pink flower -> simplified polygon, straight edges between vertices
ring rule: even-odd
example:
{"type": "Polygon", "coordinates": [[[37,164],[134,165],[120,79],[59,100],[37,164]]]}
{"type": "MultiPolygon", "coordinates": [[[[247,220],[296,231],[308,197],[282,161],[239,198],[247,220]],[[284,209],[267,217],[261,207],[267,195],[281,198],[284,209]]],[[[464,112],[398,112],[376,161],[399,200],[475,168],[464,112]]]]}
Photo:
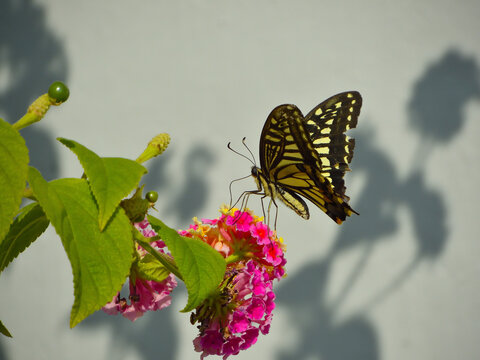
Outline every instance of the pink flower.
{"type": "MultiPolygon", "coordinates": [[[[171,301],[170,293],[178,285],[172,273],[164,280],[159,282],[143,279],[136,274],[132,277],[131,275],[129,286],[130,293],[128,300],[120,297],[120,292],[115,296],[110,303],[108,303],[101,309],[107,313],[113,315],[120,313],[129,320],[134,321],[143,315],[146,311],[154,311],[162,309],[170,305],[171,301]]],[[[145,220],[135,224],[136,228],[146,237],[152,237],[157,235],[149,225],[148,221],[145,220]]],[[[160,240],[151,243],[160,251],[164,251],[165,244],[160,240]]],[[[144,257],[146,253],[140,246],[137,251],[139,257],[144,257]]]]}
{"type": "Polygon", "coordinates": [[[130,283],[130,295],[129,297],[130,303],[124,298],[120,298],[120,294],[117,294],[110,303],[106,304],[102,309],[108,314],[113,315],[120,313],[125,317],[132,321],[134,321],[143,315],[146,311],[154,311],[162,309],[170,305],[171,301],[170,293],[177,285],[175,278],[170,274],[166,279],[161,282],[150,281],[137,278],[135,284],[130,283]]]}
{"type": "Polygon", "coordinates": [[[191,316],[191,323],[198,323],[200,333],[193,341],[195,350],[202,353],[201,360],[209,355],[219,355],[226,359],[231,355],[235,355],[255,344],[260,333],[268,334],[272,318],[272,312],[275,307],[273,288],[273,281],[284,276],[284,267],[286,263],[283,244],[269,228],[250,212],[224,210],[218,219],[197,221],[189,230],[180,233],[185,236],[198,237],[221,253],[227,260],[227,270],[223,281],[220,285],[217,293],[203,302],[191,316]]]}
{"type": "Polygon", "coordinates": [[[268,271],[269,277],[279,279],[285,275],[284,268],[286,261],[284,255],[284,246],[281,239],[278,239],[275,231],[271,231],[266,224],[262,222],[248,211],[230,210],[222,209],[222,215],[217,219],[202,219],[202,221],[196,220],[195,224],[190,226],[189,230],[179,231],[181,235],[189,237],[198,237],[221,253],[226,258],[233,254],[239,254],[244,256],[244,258],[250,258],[263,265],[268,271]]]}
{"type": "Polygon", "coordinates": [[[253,224],[250,226],[250,230],[253,237],[257,238],[259,244],[266,244],[270,242],[270,230],[266,224],[259,222],[260,223],[253,224]]]}
{"type": "Polygon", "coordinates": [[[255,343],[260,333],[267,334],[272,318],[272,302],[274,298],[271,284],[273,280],[268,275],[265,269],[251,260],[240,269],[237,265],[234,269],[228,270],[224,281],[216,297],[209,299],[192,314],[192,322],[199,322],[200,335],[194,340],[195,350],[202,353],[202,358],[208,355],[223,355],[224,359],[231,355],[235,355],[241,350],[245,350],[255,343]],[[254,288],[258,287],[259,280],[265,283],[263,287],[264,292],[255,293],[254,288]]]}

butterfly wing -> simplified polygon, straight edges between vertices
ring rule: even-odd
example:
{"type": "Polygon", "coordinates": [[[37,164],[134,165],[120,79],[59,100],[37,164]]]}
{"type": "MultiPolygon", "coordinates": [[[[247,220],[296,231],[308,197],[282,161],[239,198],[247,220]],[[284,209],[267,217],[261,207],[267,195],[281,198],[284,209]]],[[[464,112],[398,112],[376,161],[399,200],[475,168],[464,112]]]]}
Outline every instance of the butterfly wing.
{"type": "Polygon", "coordinates": [[[337,194],[341,196],[348,201],[349,198],[345,194],[344,176],[345,172],[350,170],[348,164],[352,161],[355,141],[344,134],[348,130],[356,127],[359,114],[362,103],[362,97],[357,91],[351,91],[338,94],[331,97],[320,104],[307,114],[303,122],[316,151],[319,156],[321,164],[321,175],[329,180],[337,194]]]}
{"type": "Polygon", "coordinates": [[[290,177],[291,170],[295,170],[295,165],[301,165],[303,160],[291,130],[289,120],[298,113],[299,119],[304,117],[295,105],[280,105],[273,110],[268,117],[263,128],[260,140],[260,163],[261,167],[258,171],[257,181],[262,184],[266,194],[279,199],[303,218],[308,219],[309,215],[308,207],[300,197],[290,190],[279,187],[277,183],[279,172],[281,176],[290,177]]]}
{"type": "Polygon", "coordinates": [[[272,111],[267,119],[262,132],[260,144],[260,154],[261,170],[270,188],[271,196],[279,198],[301,216],[308,219],[308,209],[305,203],[295,194],[300,194],[311,201],[330,216],[335,222],[340,223],[353,211],[334,190],[331,183],[322,173],[322,164],[319,154],[311,140],[304,123],[305,119],[298,108],[294,105],[280,105],[272,111]]]}

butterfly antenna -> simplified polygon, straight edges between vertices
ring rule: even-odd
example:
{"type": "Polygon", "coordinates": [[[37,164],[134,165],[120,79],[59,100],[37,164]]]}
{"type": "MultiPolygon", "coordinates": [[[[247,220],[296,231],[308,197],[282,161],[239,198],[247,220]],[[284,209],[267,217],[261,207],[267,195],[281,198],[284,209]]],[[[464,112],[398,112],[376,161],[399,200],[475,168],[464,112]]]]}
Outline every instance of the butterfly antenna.
{"type": "Polygon", "coordinates": [[[246,144],[246,138],[245,136],[242,140],[242,142],[243,144],[250,154],[252,156],[253,162],[251,161],[255,167],[256,165],[255,158],[252,152],[246,144]]]}
{"type": "Polygon", "coordinates": [[[227,148],[238,155],[246,159],[250,162],[255,166],[256,166],[255,162],[254,162],[246,156],[235,150],[231,147],[231,143],[230,142],[227,144],[227,148]]]}

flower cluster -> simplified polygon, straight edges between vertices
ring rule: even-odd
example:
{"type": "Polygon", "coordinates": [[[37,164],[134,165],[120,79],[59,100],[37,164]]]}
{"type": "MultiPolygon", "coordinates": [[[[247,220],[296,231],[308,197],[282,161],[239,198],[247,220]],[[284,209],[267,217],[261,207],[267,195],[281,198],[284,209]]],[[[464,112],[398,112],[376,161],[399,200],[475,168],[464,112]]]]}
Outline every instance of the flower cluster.
{"type": "MultiPolygon", "coordinates": [[[[224,277],[214,294],[207,298],[191,315],[191,324],[198,324],[199,334],[193,341],[195,350],[201,353],[201,359],[209,355],[220,355],[225,359],[231,355],[235,355],[255,344],[259,335],[268,333],[272,319],[272,312],[275,307],[275,295],[273,291],[273,281],[281,279],[285,274],[284,267],[286,263],[282,241],[273,231],[251,212],[223,208],[219,218],[198,220],[187,230],[178,232],[183,236],[200,239],[215,249],[226,259],[227,267],[224,277]]],[[[159,310],[170,305],[171,301],[170,294],[177,284],[172,274],[161,281],[143,279],[138,263],[145,260],[147,253],[142,247],[137,246],[137,265],[133,264],[130,276],[130,296],[126,299],[117,294],[112,301],[103,307],[104,311],[110,314],[120,314],[133,321],[149,310],[159,310]]],[[[134,225],[145,237],[150,238],[157,235],[146,220],[134,225]]],[[[150,243],[156,250],[165,253],[165,244],[160,239],[150,243]]]]}
{"type": "MultiPolygon", "coordinates": [[[[133,321],[142,316],[145,312],[163,309],[171,304],[170,292],[178,285],[172,273],[168,277],[159,282],[141,278],[138,274],[131,274],[129,287],[130,293],[128,300],[120,297],[120,292],[115,296],[112,301],[104,306],[102,310],[109,314],[114,315],[120,313],[125,317],[133,321]]],[[[135,227],[147,238],[157,235],[151,228],[147,220],[135,224],[135,227]]],[[[165,246],[162,240],[150,243],[162,253],[165,246]]],[[[142,258],[147,253],[141,247],[137,247],[137,257],[142,258]]]]}
{"type": "Polygon", "coordinates": [[[245,350],[255,343],[260,333],[267,334],[269,330],[274,306],[273,280],[282,278],[284,274],[284,267],[286,263],[283,244],[276,236],[275,232],[248,211],[228,210],[224,209],[221,216],[217,219],[204,219],[197,221],[187,230],[180,233],[185,236],[197,237],[209,244],[223,255],[226,259],[228,264],[224,279],[216,294],[208,299],[192,313],[191,320],[192,324],[199,323],[200,334],[194,341],[195,350],[202,353],[201,358],[210,355],[221,355],[225,360],[228,356],[238,354],[240,350],[245,350]]]}

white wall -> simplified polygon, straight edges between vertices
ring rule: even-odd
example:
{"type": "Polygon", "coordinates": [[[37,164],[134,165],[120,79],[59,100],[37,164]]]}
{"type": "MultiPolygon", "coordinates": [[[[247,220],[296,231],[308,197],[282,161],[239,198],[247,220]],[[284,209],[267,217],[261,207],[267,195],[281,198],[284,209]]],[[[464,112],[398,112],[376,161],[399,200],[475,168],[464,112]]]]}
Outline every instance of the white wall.
{"type": "MultiPolygon", "coordinates": [[[[254,153],[258,155],[258,139],[267,114],[279,103],[296,103],[305,113],[327,97],[343,90],[359,90],[365,98],[357,130],[351,133],[358,140],[352,170],[345,178],[352,205],[360,214],[339,227],[312,205],[310,221],[305,221],[283,206],[280,210],[278,230],[288,246],[288,277],[277,286],[277,305],[270,335],[260,337],[256,345],[237,359],[383,359],[480,359],[480,317],[478,216],[480,85],[479,2],[435,0],[415,1],[283,1],[279,0],[249,1],[207,0],[186,1],[0,0],[0,116],[11,121],[21,116],[29,103],[55,80],[64,80],[71,88],[70,101],[51,111],[42,122],[23,132],[30,145],[32,162],[48,179],[79,176],[81,171],[75,157],[54,139],[58,136],[72,138],[103,155],[135,158],[154,134],[167,131],[174,139],[165,156],[149,164],[148,189],[158,191],[160,216],[173,227],[185,227],[193,216],[216,217],[218,207],[229,200],[228,183],[250,172],[250,164],[225,148],[230,140],[238,149],[244,136],[254,153]]],[[[185,291],[177,289],[171,309],[147,315],[132,325],[128,320],[97,313],[71,331],[68,327],[69,310],[73,300],[71,271],[59,239],[51,228],[0,276],[0,318],[13,334],[13,339],[0,338],[0,359],[198,359],[191,344],[197,330],[189,324],[188,315],[178,313],[185,303],[185,291]]],[[[235,185],[235,194],[254,188],[252,179],[235,185]]],[[[259,199],[250,199],[250,205],[259,210],[259,199]]]]}

